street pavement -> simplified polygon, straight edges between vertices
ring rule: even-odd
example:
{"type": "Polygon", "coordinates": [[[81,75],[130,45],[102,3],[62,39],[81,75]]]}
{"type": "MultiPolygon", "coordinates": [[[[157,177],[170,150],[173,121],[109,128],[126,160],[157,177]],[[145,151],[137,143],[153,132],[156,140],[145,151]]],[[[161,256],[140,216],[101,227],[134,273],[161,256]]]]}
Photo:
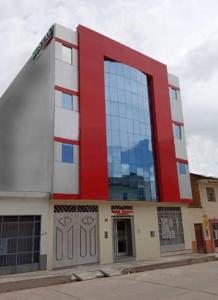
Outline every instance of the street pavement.
{"type": "Polygon", "coordinates": [[[33,300],[37,299],[50,300],[70,300],[68,299],[77,300],[118,300],[167,300],[207,300],[218,299],[218,261],[198,264],[187,266],[164,269],[132,274],[116,277],[97,279],[79,282],[25,290],[0,294],[0,300],[24,300],[29,299],[33,300]]]}

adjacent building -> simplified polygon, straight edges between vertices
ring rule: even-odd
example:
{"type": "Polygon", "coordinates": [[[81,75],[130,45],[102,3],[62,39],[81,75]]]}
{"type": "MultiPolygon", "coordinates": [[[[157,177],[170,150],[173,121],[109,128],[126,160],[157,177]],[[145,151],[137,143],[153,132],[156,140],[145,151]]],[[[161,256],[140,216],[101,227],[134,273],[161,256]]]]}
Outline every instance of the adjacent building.
{"type": "Polygon", "coordinates": [[[192,240],[193,248],[194,252],[209,253],[218,252],[218,203],[217,205],[218,197],[218,178],[191,173],[191,182],[193,198],[193,203],[190,207],[190,211],[192,226],[192,240]]]}
{"type": "Polygon", "coordinates": [[[135,257],[137,261],[176,251],[192,251],[192,237],[189,229],[190,223],[188,205],[192,203],[192,196],[186,147],[180,90],[178,78],[168,73],[166,65],[87,28],[79,25],[75,31],[55,23],[50,29],[34,52],[32,56],[1,98],[0,107],[0,272],[13,272],[42,269],[49,269],[96,262],[109,263],[124,258],[135,257]]]}

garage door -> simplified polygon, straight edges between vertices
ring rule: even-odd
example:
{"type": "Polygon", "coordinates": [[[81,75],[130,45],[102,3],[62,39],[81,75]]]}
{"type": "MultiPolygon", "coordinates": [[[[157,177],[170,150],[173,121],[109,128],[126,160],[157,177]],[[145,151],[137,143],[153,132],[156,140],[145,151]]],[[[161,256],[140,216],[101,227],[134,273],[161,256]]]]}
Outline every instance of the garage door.
{"type": "Polygon", "coordinates": [[[41,216],[30,216],[0,216],[0,273],[5,273],[29,271],[33,271],[39,269],[40,255],[40,230],[41,216]]]}
{"type": "Polygon", "coordinates": [[[159,207],[157,208],[158,216],[159,229],[160,243],[160,248],[161,252],[175,251],[180,250],[185,250],[184,236],[182,218],[181,208],[179,207],[159,207]]]}
{"type": "Polygon", "coordinates": [[[99,257],[98,252],[98,217],[97,206],[89,206],[81,205],[77,206],[69,205],[56,205],[54,208],[54,267],[63,267],[81,264],[91,263],[98,262],[99,257]]]}

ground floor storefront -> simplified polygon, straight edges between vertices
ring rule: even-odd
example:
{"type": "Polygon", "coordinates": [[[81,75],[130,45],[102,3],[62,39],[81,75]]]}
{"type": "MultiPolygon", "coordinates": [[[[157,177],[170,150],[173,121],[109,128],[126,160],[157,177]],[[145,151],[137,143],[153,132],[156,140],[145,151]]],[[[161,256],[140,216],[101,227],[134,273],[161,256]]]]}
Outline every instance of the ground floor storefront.
{"type": "MultiPolygon", "coordinates": [[[[0,273],[13,273],[46,269],[50,270],[85,264],[98,263],[106,264],[129,259],[144,260],[175,252],[177,253],[186,251],[190,252],[192,248],[192,238],[190,230],[189,208],[185,205],[173,205],[169,203],[164,204],[152,202],[145,203],[138,201],[132,202],[128,201],[88,201],[66,200],[36,199],[8,199],[0,201],[0,273]]],[[[213,234],[217,234],[216,227],[213,234]]]]}
{"type": "Polygon", "coordinates": [[[110,263],[125,259],[130,259],[143,260],[151,258],[159,257],[163,254],[181,251],[191,251],[192,246],[189,225],[189,221],[188,208],[184,205],[171,205],[167,204],[163,205],[155,203],[129,202],[119,201],[114,202],[96,201],[65,201],[55,200],[50,203],[49,217],[50,231],[48,238],[48,269],[91,263],[110,263]]]}

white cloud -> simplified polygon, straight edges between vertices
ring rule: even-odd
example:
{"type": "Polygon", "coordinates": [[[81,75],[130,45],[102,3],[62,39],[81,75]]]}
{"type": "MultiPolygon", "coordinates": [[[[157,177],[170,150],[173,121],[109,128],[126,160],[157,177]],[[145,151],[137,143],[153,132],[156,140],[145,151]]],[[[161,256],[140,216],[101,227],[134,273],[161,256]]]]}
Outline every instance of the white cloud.
{"type": "Polygon", "coordinates": [[[91,1],[85,0],[40,0],[36,1],[24,0],[9,0],[0,2],[0,30],[2,42],[0,61],[1,68],[0,81],[0,95],[5,90],[32,52],[51,24],[56,22],[75,29],[78,24],[82,24],[130,46],[168,65],[168,70],[179,76],[181,83],[188,148],[191,170],[206,174],[212,174],[218,176],[218,140],[217,136],[218,124],[217,118],[218,108],[218,72],[216,67],[218,59],[218,37],[217,33],[218,27],[217,13],[218,9],[218,2],[214,0],[207,1],[201,0],[186,0],[182,1],[174,0],[139,0],[135,1],[129,0],[116,0],[112,1],[98,0],[91,1]]]}

